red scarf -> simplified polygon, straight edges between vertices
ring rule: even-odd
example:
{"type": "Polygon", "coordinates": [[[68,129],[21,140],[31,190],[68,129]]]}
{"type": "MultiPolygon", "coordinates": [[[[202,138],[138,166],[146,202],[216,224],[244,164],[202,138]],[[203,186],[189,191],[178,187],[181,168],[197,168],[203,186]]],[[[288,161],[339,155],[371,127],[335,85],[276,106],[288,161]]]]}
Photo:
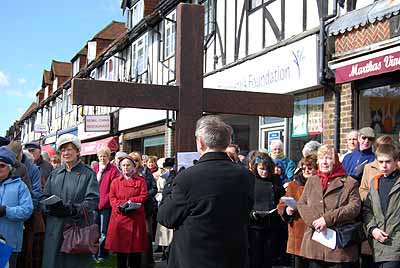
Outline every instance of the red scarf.
{"type": "Polygon", "coordinates": [[[336,161],[336,163],[334,164],[332,172],[328,174],[320,172],[318,169],[317,174],[319,177],[320,178],[323,191],[325,191],[328,185],[328,181],[329,182],[338,177],[341,177],[346,175],[346,170],[345,170],[340,162],[336,161]]]}

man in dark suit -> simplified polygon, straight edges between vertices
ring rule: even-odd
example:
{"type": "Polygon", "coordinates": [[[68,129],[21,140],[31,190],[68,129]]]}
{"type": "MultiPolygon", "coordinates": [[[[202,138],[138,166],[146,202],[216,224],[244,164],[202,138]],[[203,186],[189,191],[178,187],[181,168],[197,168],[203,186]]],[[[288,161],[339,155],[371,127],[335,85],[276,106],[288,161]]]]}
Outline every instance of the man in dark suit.
{"type": "Polygon", "coordinates": [[[226,148],[231,141],[232,128],[216,116],[206,116],[198,120],[195,134],[196,138],[197,150],[202,156],[195,165],[179,173],[175,178],[171,194],[165,197],[159,208],[158,217],[160,224],[175,230],[168,261],[168,268],[205,268],[209,267],[228,268],[245,268],[247,263],[247,227],[249,215],[253,204],[254,188],[254,177],[252,173],[243,167],[232,162],[225,152],[226,148]]]}

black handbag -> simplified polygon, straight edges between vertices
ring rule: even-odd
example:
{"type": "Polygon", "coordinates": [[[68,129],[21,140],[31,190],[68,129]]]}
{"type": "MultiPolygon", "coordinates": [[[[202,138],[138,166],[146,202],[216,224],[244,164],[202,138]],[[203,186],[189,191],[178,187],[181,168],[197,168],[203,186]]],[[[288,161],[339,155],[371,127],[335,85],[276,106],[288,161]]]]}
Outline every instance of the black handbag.
{"type": "MultiPolygon", "coordinates": [[[[358,244],[359,244],[367,239],[367,237],[364,230],[362,222],[357,218],[355,223],[351,223],[345,224],[337,227],[331,228],[336,231],[336,247],[339,248],[344,248],[351,245],[358,244]]],[[[339,207],[339,203],[343,190],[343,188],[342,188],[338,198],[337,204],[337,208],[339,207]]]]}
{"type": "Polygon", "coordinates": [[[336,227],[334,228],[335,232],[336,230],[337,248],[344,248],[351,245],[358,244],[359,244],[367,239],[363,228],[363,224],[361,222],[357,222],[355,223],[351,223],[336,227]]]}

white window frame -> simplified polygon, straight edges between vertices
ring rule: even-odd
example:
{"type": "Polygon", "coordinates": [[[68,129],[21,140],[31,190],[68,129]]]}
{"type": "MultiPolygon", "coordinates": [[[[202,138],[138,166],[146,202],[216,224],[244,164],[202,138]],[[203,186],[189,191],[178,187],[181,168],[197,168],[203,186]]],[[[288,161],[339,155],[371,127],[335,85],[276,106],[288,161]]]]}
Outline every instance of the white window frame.
{"type": "Polygon", "coordinates": [[[58,78],[56,77],[53,81],[53,90],[56,91],[57,91],[58,83],[58,78]]]}
{"type": "Polygon", "coordinates": [[[174,11],[167,16],[167,20],[164,20],[164,59],[166,59],[174,55],[175,54],[176,42],[176,25],[177,24],[172,21],[176,21],[176,12],[174,11]]]}
{"type": "Polygon", "coordinates": [[[73,63],[73,76],[74,76],[79,72],[80,66],[80,57],[78,57],[73,63]]]}
{"type": "Polygon", "coordinates": [[[132,77],[135,77],[134,78],[138,75],[140,75],[147,71],[148,49],[148,34],[146,33],[139,38],[135,41],[133,42],[132,47],[132,66],[133,64],[132,73],[132,77]],[[142,62],[139,61],[141,60],[142,62]]]}
{"type": "Polygon", "coordinates": [[[95,41],[91,41],[87,43],[88,47],[87,58],[87,63],[89,63],[95,59],[96,58],[97,42],[95,41]]]}
{"type": "Polygon", "coordinates": [[[132,8],[129,9],[128,14],[128,28],[131,29],[133,28],[143,19],[144,15],[144,2],[143,0],[139,0],[132,8]]]}
{"type": "Polygon", "coordinates": [[[62,113],[62,108],[63,102],[62,98],[58,97],[56,99],[56,105],[55,118],[57,118],[61,117],[62,113]]]}
{"type": "Polygon", "coordinates": [[[204,18],[204,36],[207,37],[212,34],[215,30],[215,0],[205,0],[203,3],[205,11],[204,18]]]}

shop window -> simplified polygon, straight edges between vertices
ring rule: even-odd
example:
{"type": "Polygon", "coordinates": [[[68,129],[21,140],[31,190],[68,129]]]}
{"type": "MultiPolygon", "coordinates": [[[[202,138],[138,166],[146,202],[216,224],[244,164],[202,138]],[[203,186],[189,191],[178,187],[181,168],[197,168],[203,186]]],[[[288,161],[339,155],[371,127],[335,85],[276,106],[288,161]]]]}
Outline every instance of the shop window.
{"type": "Polygon", "coordinates": [[[359,93],[359,109],[358,124],[360,128],[369,126],[372,127],[377,135],[392,135],[396,140],[400,130],[400,85],[398,86],[385,86],[363,90],[359,93]]]}
{"type": "Polygon", "coordinates": [[[291,128],[290,151],[289,149],[291,159],[297,162],[303,157],[301,152],[304,144],[311,140],[322,142],[323,120],[323,107],[324,99],[322,90],[319,90],[295,96],[294,107],[294,114],[291,123],[292,128],[291,128]]]}

